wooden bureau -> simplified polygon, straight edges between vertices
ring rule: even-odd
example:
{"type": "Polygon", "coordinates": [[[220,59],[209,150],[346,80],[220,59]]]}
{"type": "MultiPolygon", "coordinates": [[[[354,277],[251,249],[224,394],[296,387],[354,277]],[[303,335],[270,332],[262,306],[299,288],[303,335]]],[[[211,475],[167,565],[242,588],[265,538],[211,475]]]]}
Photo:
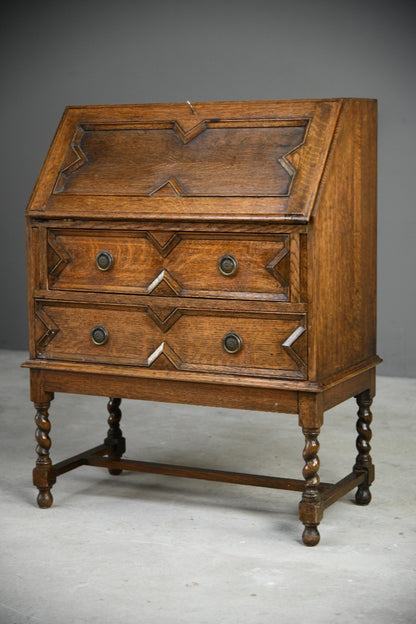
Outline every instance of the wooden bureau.
{"type": "Polygon", "coordinates": [[[27,208],[27,231],[30,352],[31,397],[36,407],[37,460],[34,475],[40,508],[52,505],[51,489],[58,476],[81,465],[103,466],[116,476],[122,469],[302,491],[298,514],[304,525],[303,542],[310,546],[319,543],[318,528],[324,509],[355,487],[357,504],[369,504],[374,471],[370,453],[371,402],[375,391],[376,339],[376,101],[360,99],[309,100],[68,107],[65,111],[27,208]],[[122,398],[140,399],[297,414],[305,440],[302,480],[128,460],[120,425],[122,398]],[[108,432],[103,444],[57,463],[51,463],[49,407],[55,392],[108,396],[108,432]],[[324,411],[355,395],[358,404],[357,455],[352,472],[335,484],[319,482],[318,438],[324,411]]]}

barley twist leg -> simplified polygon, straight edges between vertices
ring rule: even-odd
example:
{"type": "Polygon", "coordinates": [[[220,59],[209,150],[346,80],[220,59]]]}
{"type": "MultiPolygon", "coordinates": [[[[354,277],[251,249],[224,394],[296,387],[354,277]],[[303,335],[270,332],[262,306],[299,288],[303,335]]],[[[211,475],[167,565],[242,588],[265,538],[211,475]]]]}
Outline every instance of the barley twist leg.
{"type": "Polygon", "coordinates": [[[358,487],[355,498],[357,504],[362,505],[368,505],[371,500],[370,486],[374,478],[374,467],[370,453],[371,449],[370,443],[372,436],[371,426],[372,416],[371,410],[372,398],[368,390],[356,396],[356,400],[359,408],[357,414],[358,418],[356,426],[358,436],[356,440],[356,446],[358,453],[353,470],[360,473],[365,472],[366,478],[364,482],[358,487]]]}
{"type": "Polygon", "coordinates": [[[38,455],[33,473],[33,481],[35,486],[37,486],[39,493],[37,497],[37,502],[40,508],[47,508],[51,506],[53,502],[53,498],[51,493],[51,489],[56,480],[55,476],[52,469],[52,462],[49,453],[51,445],[51,440],[49,436],[51,426],[48,411],[51,402],[49,401],[35,403],[36,413],[35,417],[36,431],[35,435],[37,444],[36,451],[38,455]]]}
{"type": "Polygon", "coordinates": [[[318,441],[319,429],[302,428],[305,438],[305,446],[303,452],[304,463],[303,474],[305,481],[305,486],[302,499],[299,508],[299,516],[305,527],[302,537],[304,544],[308,546],[313,546],[319,543],[320,537],[318,526],[322,515],[320,505],[321,500],[320,497],[319,487],[320,479],[318,473],[320,464],[318,454],[320,445],[318,441]]]}
{"type": "MultiPolygon", "coordinates": [[[[108,421],[109,428],[107,434],[107,436],[104,442],[110,449],[108,455],[109,459],[119,460],[125,451],[125,441],[120,428],[121,412],[120,408],[121,400],[120,398],[110,398],[107,405],[107,409],[109,414],[108,421]]],[[[109,468],[109,473],[112,475],[117,475],[121,474],[122,470],[109,468]]]]}

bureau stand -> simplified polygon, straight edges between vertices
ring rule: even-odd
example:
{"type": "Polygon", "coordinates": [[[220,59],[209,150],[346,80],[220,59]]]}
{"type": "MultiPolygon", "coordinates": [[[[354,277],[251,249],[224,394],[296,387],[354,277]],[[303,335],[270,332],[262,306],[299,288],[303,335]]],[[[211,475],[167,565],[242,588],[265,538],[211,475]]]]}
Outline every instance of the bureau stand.
{"type": "Polygon", "coordinates": [[[357,505],[368,505],[375,472],[371,457],[371,405],[375,392],[376,342],[376,101],[360,99],[317,100],[67,107],[27,208],[27,228],[30,359],[22,365],[30,369],[31,398],[36,408],[37,461],[33,474],[40,508],[52,506],[51,489],[59,476],[83,465],[107,468],[112,476],[127,470],[302,492],[298,515],[304,526],[303,543],[312,547],[320,541],[318,528],[326,508],[355,488],[357,505]],[[304,438],[303,480],[125,459],[125,441],[120,427],[122,398],[235,408],[297,415],[304,438]],[[55,392],[108,397],[108,431],[103,444],[52,464],[49,410],[55,392]],[[319,435],[325,411],[355,396],[358,407],[356,457],[352,472],[335,484],[319,481],[319,435]]]}
{"type": "MultiPolygon", "coordinates": [[[[358,505],[367,505],[371,500],[370,486],[374,478],[374,469],[370,455],[371,425],[372,416],[370,408],[374,391],[374,373],[370,371],[336,386],[319,395],[301,394],[292,398],[287,395],[289,391],[282,391],[282,407],[285,408],[285,401],[299,404],[299,422],[305,438],[303,480],[258,475],[124,459],[125,441],[120,428],[121,412],[121,398],[110,398],[107,406],[109,428],[104,443],[53,465],[49,453],[51,442],[49,435],[51,429],[48,412],[54,393],[41,389],[45,387],[61,388],[60,375],[43,374],[36,370],[32,400],[37,410],[35,420],[37,427],[36,435],[38,457],[33,475],[34,484],[39,490],[37,501],[41,508],[51,507],[53,500],[51,489],[57,477],[80,466],[87,465],[107,468],[112,475],[118,475],[125,470],[263,487],[298,491],[303,493],[299,508],[299,517],[305,527],[302,537],[304,543],[309,546],[317,545],[320,538],[318,527],[325,509],[354,488],[358,488],[355,499],[358,505]],[[318,438],[323,418],[323,411],[350,396],[352,387],[354,392],[361,389],[356,398],[359,407],[357,425],[358,438],[356,442],[358,453],[352,472],[336,484],[321,483],[319,476],[319,443],[318,438]]],[[[103,380],[101,375],[87,380],[82,373],[73,373],[72,377],[71,392],[85,394],[85,383],[91,385],[88,393],[102,395],[103,380]]],[[[131,398],[149,398],[146,391],[137,393],[134,381],[111,379],[110,386],[126,389],[124,396],[131,398]]],[[[212,390],[212,404],[218,404],[219,387],[212,390]]],[[[243,391],[242,404],[245,408],[250,398],[243,391]]],[[[278,404],[280,395],[278,390],[275,394],[278,404]]]]}

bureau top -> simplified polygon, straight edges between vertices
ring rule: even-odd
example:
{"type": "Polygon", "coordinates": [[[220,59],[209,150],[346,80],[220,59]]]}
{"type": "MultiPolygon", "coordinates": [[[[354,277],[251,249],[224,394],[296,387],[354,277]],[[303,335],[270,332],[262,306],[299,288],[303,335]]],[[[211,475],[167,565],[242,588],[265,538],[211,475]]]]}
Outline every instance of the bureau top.
{"type": "Polygon", "coordinates": [[[351,126],[376,122],[376,101],[360,99],[325,99],[319,100],[267,101],[154,104],[70,107],[66,108],[29,203],[27,213],[39,217],[217,220],[249,220],[305,223],[310,219],[331,150],[344,148],[335,138],[340,116],[348,117],[351,126]]]}

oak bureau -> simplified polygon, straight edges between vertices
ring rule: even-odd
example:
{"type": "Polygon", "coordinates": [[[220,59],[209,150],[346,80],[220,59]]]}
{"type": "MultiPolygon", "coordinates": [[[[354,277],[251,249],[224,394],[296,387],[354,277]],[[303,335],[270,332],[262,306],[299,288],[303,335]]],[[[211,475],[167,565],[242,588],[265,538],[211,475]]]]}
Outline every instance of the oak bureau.
{"type": "Polygon", "coordinates": [[[31,397],[36,409],[37,459],[34,474],[40,508],[52,505],[51,489],[57,477],[81,465],[104,466],[114,475],[130,470],[300,491],[299,517],[304,525],[303,542],[311,547],[319,542],[318,526],[327,507],[356,487],[356,503],[368,505],[374,470],[370,454],[372,398],[375,392],[376,340],[376,100],[362,99],[190,103],[66,107],[27,209],[27,227],[30,359],[22,365],[30,368],[31,397]],[[120,428],[121,398],[149,400],[297,414],[304,437],[303,480],[125,459],[125,442],[120,428]],[[55,392],[108,396],[108,431],[103,444],[52,464],[49,408],[55,392]],[[319,482],[318,438],[325,411],[353,396],[358,401],[357,456],[351,473],[335,484],[319,482]]]}

